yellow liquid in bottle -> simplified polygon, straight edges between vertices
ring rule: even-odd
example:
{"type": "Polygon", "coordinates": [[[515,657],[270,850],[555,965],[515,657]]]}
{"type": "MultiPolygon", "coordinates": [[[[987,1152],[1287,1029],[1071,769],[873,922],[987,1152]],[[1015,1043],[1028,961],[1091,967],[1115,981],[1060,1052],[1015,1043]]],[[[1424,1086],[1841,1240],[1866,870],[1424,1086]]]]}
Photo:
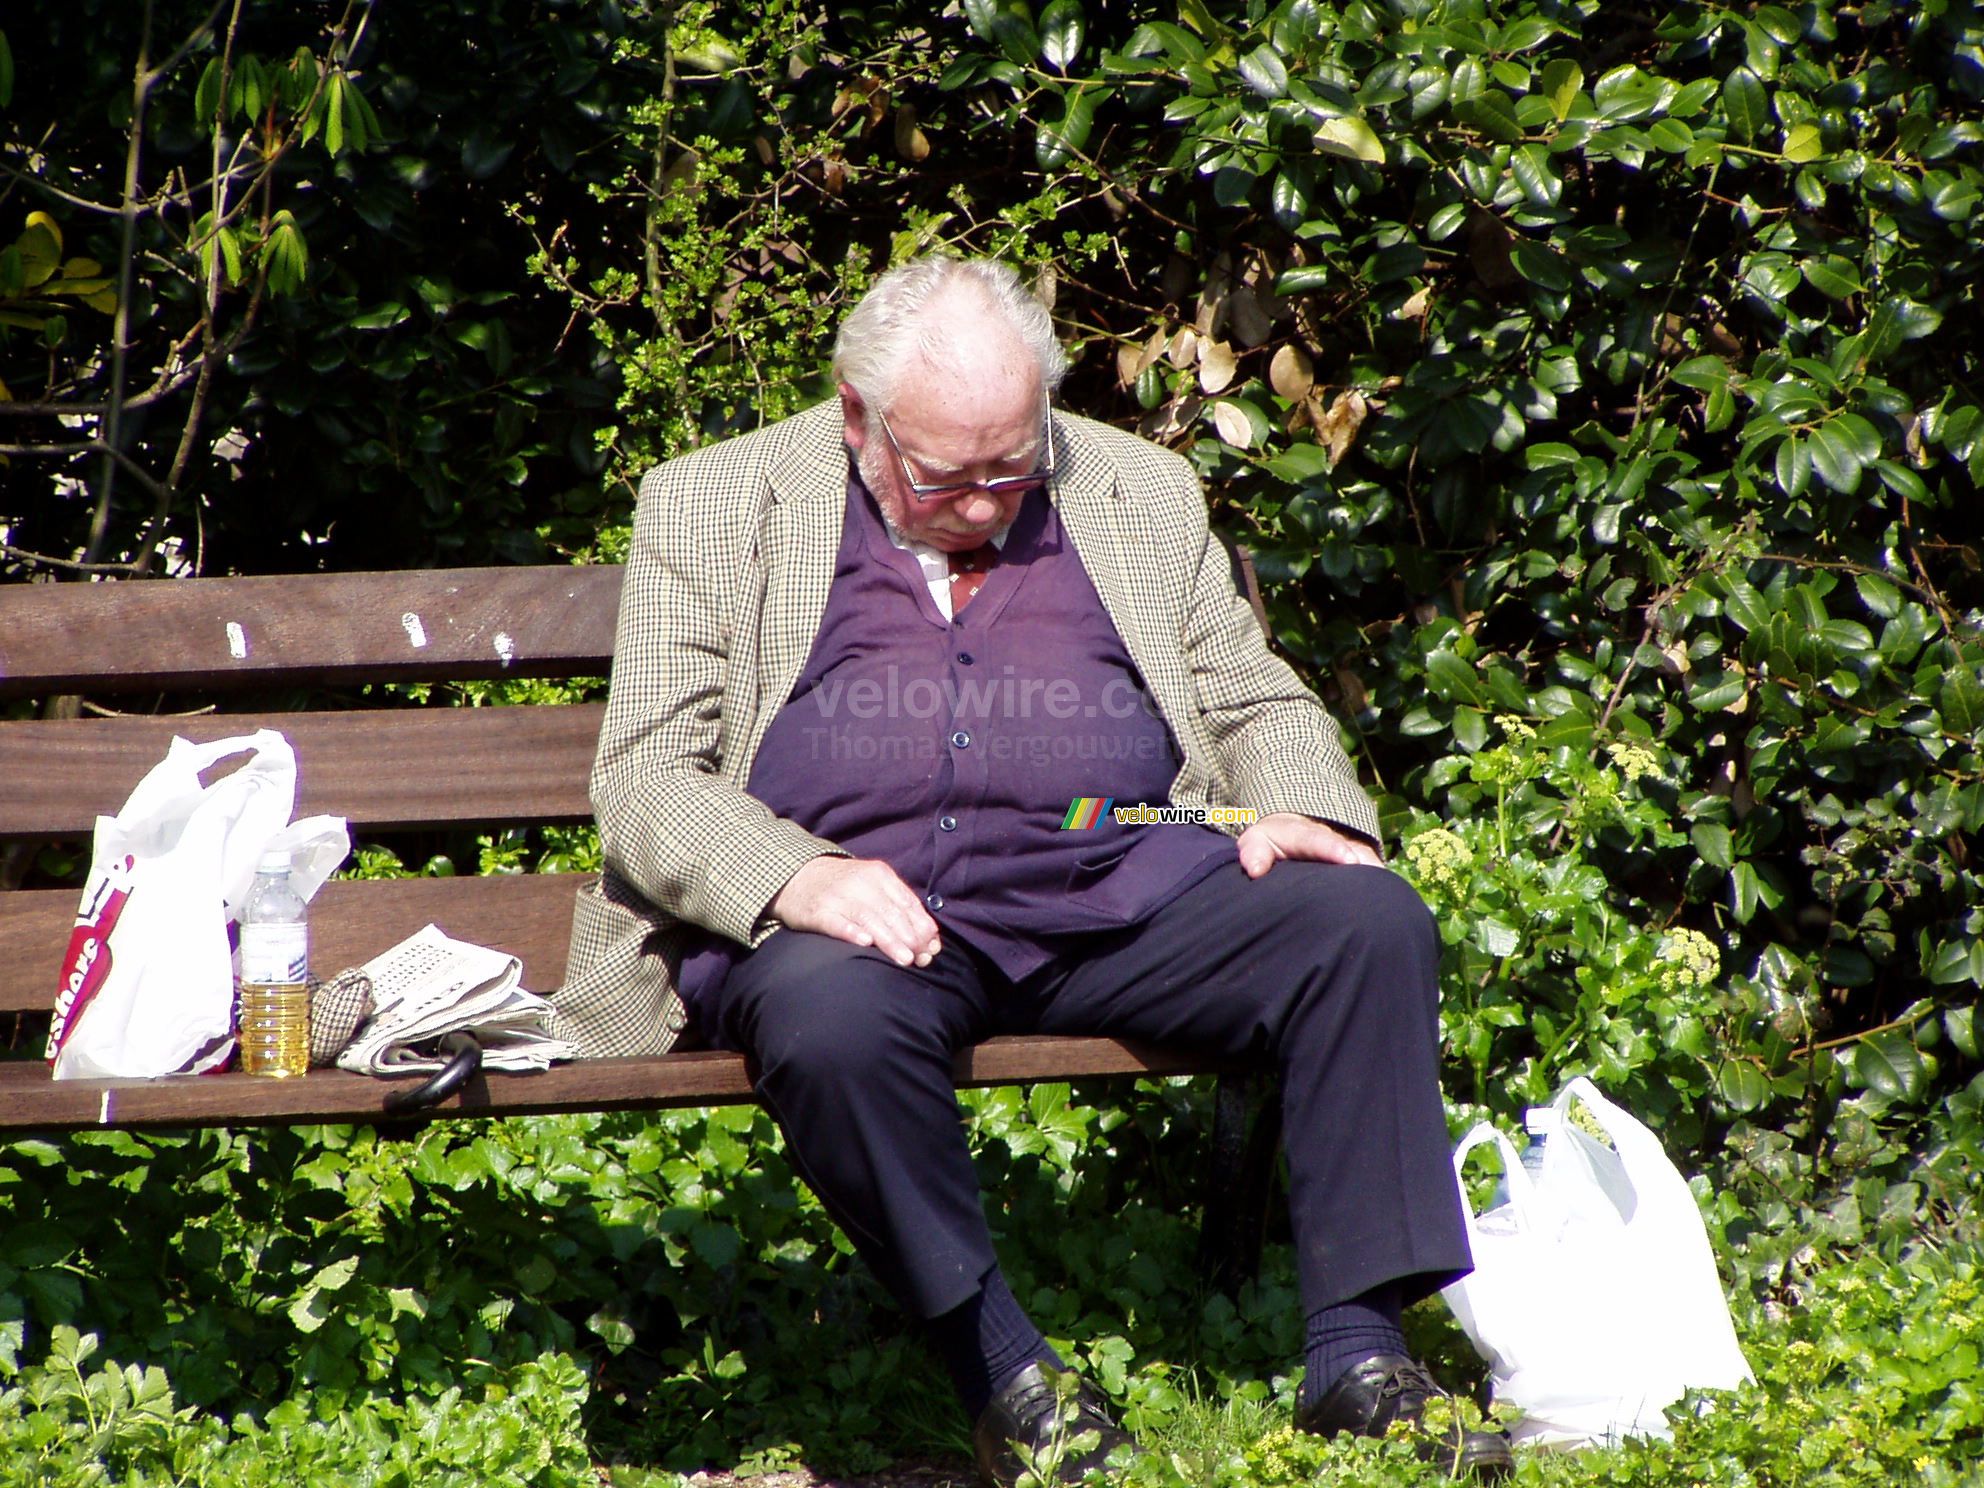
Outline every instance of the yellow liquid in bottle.
{"type": "Polygon", "coordinates": [[[305,1074],[309,1067],[309,996],[306,983],[241,983],[238,1039],[242,1071],[254,1075],[285,1077],[305,1074]]]}

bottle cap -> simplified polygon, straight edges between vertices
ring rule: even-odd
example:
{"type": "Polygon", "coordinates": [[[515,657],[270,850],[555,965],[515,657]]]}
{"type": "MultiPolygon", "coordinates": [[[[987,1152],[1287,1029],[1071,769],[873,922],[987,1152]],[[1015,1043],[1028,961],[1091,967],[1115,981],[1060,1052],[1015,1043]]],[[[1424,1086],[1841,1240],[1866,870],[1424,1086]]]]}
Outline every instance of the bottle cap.
{"type": "Polygon", "coordinates": [[[1524,1117],[1525,1131],[1533,1136],[1547,1137],[1560,1129],[1562,1116],[1555,1106],[1527,1107],[1524,1117]]]}
{"type": "Polygon", "coordinates": [[[288,875],[292,870],[291,854],[285,850],[271,850],[262,854],[258,866],[258,873],[288,875]]]}

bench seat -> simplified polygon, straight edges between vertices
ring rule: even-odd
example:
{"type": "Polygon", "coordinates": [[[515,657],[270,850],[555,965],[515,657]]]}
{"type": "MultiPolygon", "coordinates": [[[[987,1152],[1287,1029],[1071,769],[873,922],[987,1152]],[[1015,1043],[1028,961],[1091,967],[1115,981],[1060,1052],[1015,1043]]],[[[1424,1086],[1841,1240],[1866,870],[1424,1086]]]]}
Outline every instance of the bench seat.
{"type": "MultiPolygon", "coordinates": [[[[345,815],[358,838],[397,831],[529,827],[589,820],[586,782],[602,711],[598,702],[462,707],[360,693],[367,683],[604,676],[609,668],[621,570],[611,567],[541,567],[334,575],[18,585],[0,588],[0,700],[32,699],[43,716],[0,721],[0,845],[15,844],[17,865],[44,843],[70,843],[84,853],[95,816],[114,812],[176,732],[197,741],[276,726],[295,744],[301,782],[296,812],[345,815]],[[109,716],[79,717],[59,700],[80,694],[109,716]],[[302,698],[311,711],[279,711],[302,698]]],[[[312,905],[312,967],[324,977],[370,958],[432,921],[451,935],[519,955],[525,988],[549,992],[562,982],[577,875],[527,874],[330,882],[312,905]]],[[[403,1084],[324,1069],[287,1081],[228,1074],[149,1081],[52,1081],[40,1058],[0,1061],[0,1128],[49,1130],[405,1120],[382,1112],[384,1098],[403,1084]]],[[[734,1103],[753,1099],[743,1061],[735,1055],[686,1052],[646,1058],[577,1061],[534,1074],[485,1073],[423,1116],[513,1115],[734,1103]]],[[[79,896],[74,888],[0,888],[0,1013],[18,1017],[17,1048],[38,1052],[79,896]]],[[[1206,1061],[1100,1038],[999,1038],[960,1053],[957,1080],[964,1086],[1214,1071],[1206,1061]]]]}

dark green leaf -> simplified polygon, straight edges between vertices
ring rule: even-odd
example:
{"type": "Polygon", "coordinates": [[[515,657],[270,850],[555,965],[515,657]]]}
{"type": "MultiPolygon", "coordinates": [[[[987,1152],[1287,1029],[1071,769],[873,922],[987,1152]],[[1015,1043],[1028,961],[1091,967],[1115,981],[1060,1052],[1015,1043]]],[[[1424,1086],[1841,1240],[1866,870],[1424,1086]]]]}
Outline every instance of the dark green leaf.
{"type": "Polygon", "coordinates": [[[1652,123],[1646,129],[1647,139],[1659,149],[1669,154],[1681,154],[1692,148],[1696,142],[1694,131],[1686,124],[1672,118],[1663,118],[1652,123]]]}
{"type": "Polygon", "coordinates": [[[1779,445],[1775,462],[1776,477],[1780,488],[1786,495],[1795,497],[1802,494],[1808,485],[1812,469],[1812,454],[1805,439],[1792,436],[1784,439],[1779,445]]]}
{"type": "Polygon", "coordinates": [[[1830,298],[1840,300],[1861,292],[1863,288],[1856,266],[1849,260],[1836,256],[1832,256],[1821,260],[1808,260],[1801,267],[1807,281],[1830,298]]]}
{"type": "Polygon", "coordinates": [[[1520,147],[1511,154],[1511,168],[1518,185],[1534,204],[1544,207],[1554,207],[1562,196],[1562,183],[1554,169],[1547,149],[1543,145],[1531,143],[1520,147]]]}
{"type": "Polygon", "coordinates": [[[1899,592],[1891,582],[1874,574],[1862,574],[1855,577],[1856,589],[1871,612],[1884,619],[1893,618],[1898,611],[1900,603],[1899,592]]]}
{"type": "Polygon", "coordinates": [[[1096,105],[1105,89],[1070,85],[1065,95],[1061,116],[1042,122],[1036,141],[1036,157],[1044,168],[1052,169],[1062,165],[1085,148],[1093,126],[1096,105]]]}
{"type": "Polygon", "coordinates": [[[1053,0],[1040,17],[1040,36],[1043,58],[1055,69],[1065,71],[1081,52],[1085,37],[1085,18],[1081,0],[1053,0]]]}
{"type": "Polygon", "coordinates": [[[1852,1052],[1851,1067],[1858,1083],[1890,1099],[1908,1101],[1920,1094],[1925,1080],[1925,1072],[1920,1053],[1906,1035],[1898,1030],[1888,1030],[1861,1041],[1852,1052]]]}
{"type": "Polygon", "coordinates": [[[1852,440],[1839,429],[1836,421],[1819,426],[1808,440],[1811,468],[1826,486],[1843,494],[1852,494],[1860,484],[1862,462],[1852,440]]]}
{"type": "Polygon", "coordinates": [[[1969,667],[1957,665],[1946,673],[1936,696],[1936,706],[1945,728],[1958,735],[1974,735],[1984,723],[1984,685],[1969,667]]]}
{"type": "MultiPolygon", "coordinates": [[[[1964,940],[1955,940],[1941,944],[1929,959],[1924,969],[1926,977],[1934,985],[1949,985],[1972,981],[1972,955],[1975,943],[1964,940]]],[[[1974,1046],[1965,1052],[1976,1058],[1974,1010],[1964,1009],[1969,1016],[1963,1026],[1969,1033],[1974,1046]]]]}
{"type": "Polygon", "coordinates": [[[1286,94],[1288,87],[1288,74],[1282,59],[1271,46],[1263,44],[1239,59],[1238,68],[1242,78],[1253,91],[1266,98],[1280,98],[1286,94]]]}
{"type": "Polygon", "coordinates": [[[1276,295],[1286,296],[1299,294],[1324,287],[1334,275],[1326,264],[1300,266],[1287,270],[1279,276],[1275,284],[1276,295]]]}
{"type": "Polygon", "coordinates": [[[1959,1053],[1972,1060],[1980,1058],[1980,1047],[1977,1009],[1973,1006],[1946,1010],[1944,1017],[1944,1028],[1959,1053]]]}
{"type": "Polygon", "coordinates": [[[1583,81],[1583,73],[1577,62],[1566,57],[1557,57],[1545,64],[1539,82],[1539,92],[1548,100],[1554,117],[1561,122],[1568,117],[1577,100],[1583,81]]]}
{"type": "Polygon", "coordinates": [[[1790,46],[1799,40],[1803,33],[1803,26],[1791,12],[1779,6],[1765,5],[1757,8],[1753,15],[1754,23],[1767,34],[1780,44],[1790,46]]]}
{"type": "Polygon", "coordinates": [[[1771,1091],[1770,1085],[1761,1070],[1751,1063],[1740,1060],[1723,1060],[1716,1071],[1717,1090],[1724,1103],[1733,1111],[1744,1112],[1756,1110],[1768,1101],[1771,1091]]]}
{"type": "Polygon", "coordinates": [[[1509,95],[1498,88],[1488,88],[1456,105],[1456,113],[1464,123],[1491,139],[1501,143],[1516,143],[1522,139],[1522,130],[1509,95]]]}
{"type": "Polygon", "coordinates": [[[1480,707],[1488,706],[1488,700],[1474,666],[1452,652],[1443,650],[1433,653],[1427,660],[1427,680],[1434,693],[1446,701],[1468,703],[1480,707]]]}
{"type": "Polygon", "coordinates": [[[1733,71],[1724,82],[1723,95],[1725,113],[1733,130],[1743,139],[1754,141],[1769,123],[1769,102],[1763,85],[1757,74],[1746,67],[1733,71]]]}
{"type": "Polygon", "coordinates": [[[1696,855],[1713,868],[1733,868],[1736,863],[1736,841],[1727,827],[1718,822],[1698,822],[1688,831],[1688,840],[1694,844],[1696,855]]]}
{"type": "Polygon", "coordinates": [[[1688,359],[1675,367],[1671,374],[1674,380],[1685,386],[1704,392],[1727,386],[1732,374],[1729,365],[1719,356],[1705,355],[1688,359]]]}
{"type": "Polygon", "coordinates": [[[1571,287],[1571,273],[1563,258],[1546,245],[1520,238],[1511,248],[1511,258],[1519,274],[1525,279],[1546,290],[1562,293],[1571,287]]]}

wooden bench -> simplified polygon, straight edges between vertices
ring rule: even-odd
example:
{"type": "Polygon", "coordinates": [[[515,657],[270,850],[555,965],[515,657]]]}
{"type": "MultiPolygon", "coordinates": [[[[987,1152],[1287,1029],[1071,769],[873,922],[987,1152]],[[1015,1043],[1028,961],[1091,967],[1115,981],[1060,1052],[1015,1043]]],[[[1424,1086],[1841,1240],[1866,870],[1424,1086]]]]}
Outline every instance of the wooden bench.
{"type": "MultiPolygon", "coordinates": [[[[423,706],[365,684],[604,676],[608,671],[621,574],[616,567],[537,567],[281,577],[8,586],[0,589],[0,704],[28,698],[39,716],[0,722],[0,851],[15,868],[46,843],[74,843],[83,856],[95,816],[114,812],[176,734],[198,741],[276,726],[295,744],[301,778],[296,812],[344,815],[358,840],[390,832],[488,830],[590,821],[586,786],[603,705],[423,706]]],[[[396,1118],[384,1106],[396,1083],[325,1069],[286,1081],[227,1074],[157,1080],[53,1081],[38,1055],[78,899],[75,888],[0,890],[0,1013],[17,1014],[16,1058],[0,1062],[0,1130],[372,1122],[396,1118]]],[[[518,954],[526,987],[546,992],[562,982],[576,875],[527,874],[327,883],[312,908],[313,964],[323,976],[366,959],[432,921],[452,935],[518,954]]],[[[655,1057],[577,1061],[534,1074],[480,1073],[421,1119],[715,1105],[754,1100],[743,1058],[728,1053],[684,1052],[655,1057]]],[[[1188,1054],[1096,1038],[999,1037],[960,1053],[960,1086],[1208,1072],[1188,1054]]],[[[1222,1081],[1213,1170],[1262,1175],[1225,1201],[1215,1267],[1248,1266],[1265,1202],[1265,1164],[1243,1161],[1250,1098],[1237,1080],[1222,1081]]],[[[1254,1149],[1273,1138],[1255,1123],[1254,1149]]]]}

